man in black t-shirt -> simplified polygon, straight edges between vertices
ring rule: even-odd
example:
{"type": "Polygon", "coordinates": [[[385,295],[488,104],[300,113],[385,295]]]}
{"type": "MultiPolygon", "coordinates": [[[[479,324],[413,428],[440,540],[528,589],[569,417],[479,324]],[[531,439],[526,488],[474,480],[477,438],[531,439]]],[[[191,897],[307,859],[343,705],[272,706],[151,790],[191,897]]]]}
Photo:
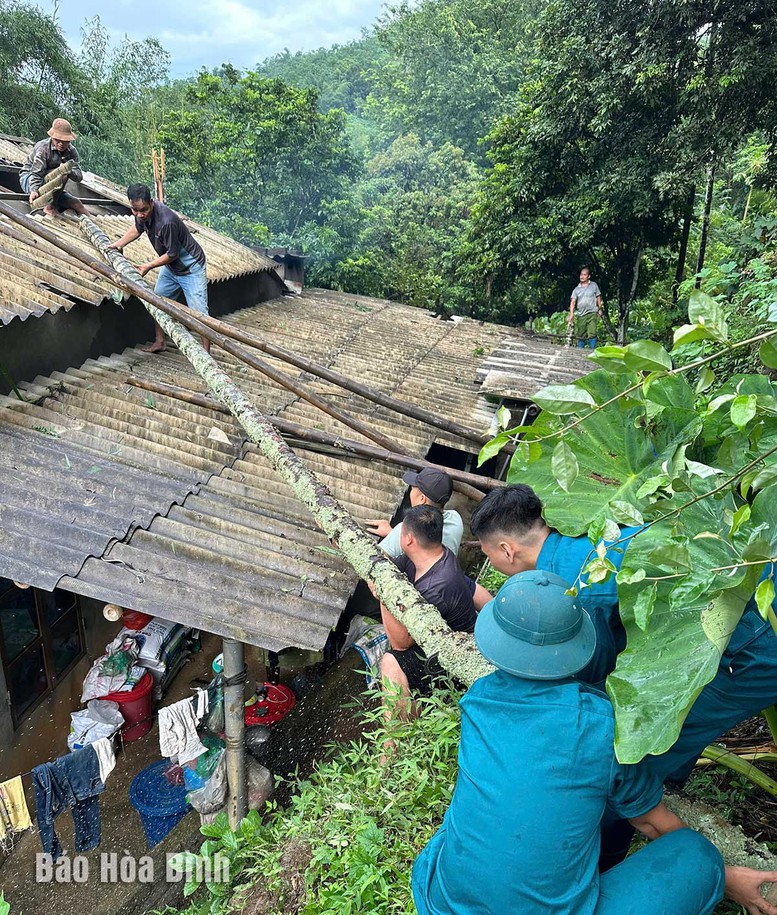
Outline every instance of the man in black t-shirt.
{"type": "MultiPolygon", "coordinates": [[[[435,606],[452,630],[470,632],[474,630],[476,613],[469,584],[453,553],[442,544],[443,517],[439,510],[429,505],[422,505],[410,509],[403,518],[401,541],[403,554],[395,560],[398,567],[408,578],[427,601],[435,606]]],[[[434,657],[428,658],[400,622],[381,604],[382,621],[391,647],[381,659],[381,676],[384,692],[395,697],[398,705],[386,708],[386,718],[390,718],[395,710],[400,718],[406,718],[408,714],[407,703],[412,691],[427,694],[431,691],[434,678],[442,672],[434,657]]],[[[413,706],[410,714],[416,714],[413,706]]]]}
{"type": "MultiPolygon", "coordinates": [[[[153,200],[148,186],[141,184],[131,184],[126,191],[135,220],[133,225],[123,237],[107,247],[121,252],[126,245],[137,239],[145,232],[159,257],[136,268],[142,277],[154,268],[160,268],[155,287],[155,293],[174,300],[183,292],[186,306],[195,311],[208,316],[208,297],[205,253],[185,223],[177,213],[159,201],[153,200]]],[[[155,324],[155,341],[143,349],[147,352],[163,352],[165,348],[164,334],[161,327],[155,324]]],[[[201,343],[206,352],[210,352],[210,342],[206,337],[200,336],[201,343]]]]}

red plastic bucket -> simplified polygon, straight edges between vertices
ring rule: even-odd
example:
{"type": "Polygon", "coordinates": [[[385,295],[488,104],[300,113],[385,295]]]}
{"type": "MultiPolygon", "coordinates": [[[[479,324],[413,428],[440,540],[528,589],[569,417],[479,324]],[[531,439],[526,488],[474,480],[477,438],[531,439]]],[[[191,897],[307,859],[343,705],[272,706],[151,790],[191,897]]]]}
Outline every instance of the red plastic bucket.
{"type": "Polygon", "coordinates": [[[271,725],[283,719],[294,707],[296,703],[296,697],[292,690],[281,684],[276,685],[269,683],[265,683],[266,695],[264,699],[260,699],[255,703],[245,708],[244,718],[246,726],[250,727],[258,724],[271,725]]]}
{"type": "Polygon", "coordinates": [[[100,698],[115,702],[119,705],[119,709],[125,720],[121,733],[125,742],[132,742],[146,735],[153,725],[152,712],[154,680],[150,673],[146,672],[132,691],[114,692],[100,698]]]}
{"type": "Polygon", "coordinates": [[[155,618],[153,616],[137,611],[129,609],[125,609],[122,618],[123,625],[128,629],[135,631],[142,629],[155,618]]]}

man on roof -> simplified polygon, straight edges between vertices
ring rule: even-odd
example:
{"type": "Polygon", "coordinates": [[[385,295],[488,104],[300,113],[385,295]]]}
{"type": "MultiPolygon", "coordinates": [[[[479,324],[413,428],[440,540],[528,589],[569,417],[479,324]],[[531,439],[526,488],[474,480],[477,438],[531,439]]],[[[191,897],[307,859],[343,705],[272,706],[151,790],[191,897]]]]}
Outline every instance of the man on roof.
{"type": "Polygon", "coordinates": [[[619,765],[614,752],[614,714],[607,695],[574,679],[595,652],[595,628],[579,601],[566,593],[569,583],[553,573],[532,570],[512,576],[478,615],[474,636],[480,651],[498,670],[477,680],[461,700],[461,734],[457,782],[442,825],[418,857],[412,871],[412,891],[419,915],[501,915],[508,913],[570,915],[712,915],[724,893],[755,915],[777,915],[777,909],[760,896],[762,883],[777,881],[777,872],[725,866],[717,848],[663,806],[661,782],[644,766],[619,765]],[[598,870],[600,823],[608,805],[642,832],[651,842],[603,875],[598,870]]]}
{"type": "MultiPolygon", "coordinates": [[[[76,138],[69,121],[63,118],[55,118],[48,132],[49,139],[44,139],[36,143],[19,173],[20,184],[23,192],[28,194],[31,205],[39,195],[39,189],[45,183],[46,175],[64,162],[71,161],[75,164],[69,176],[74,181],[79,182],[83,179],[78,152],[72,144],[76,138]]],[[[80,215],[85,215],[88,211],[80,200],[62,190],[54,198],[51,203],[42,208],[45,215],[54,216],[69,209],[80,215]]]]}
{"type": "MultiPolygon", "coordinates": [[[[137,268],[142,277],[152,270],[160,268],[154,290],[158,295],[173,299],[183,292],[186,306],[201,314],[208,315],[208,297],[205,253],[185,223],[178,214],[161,202],[152,199],[150,189],[147,185],[136,183],[127,187],[127,194],[135,220],[133,225],[123,237],[107,247],[121,252],[126,245],[136,240],[145,232],[158,256],[137,268]]],[[[165,351],[164,333],[160,325],[155,324],[155,340],[143,349],[147,352],[158,353],[165,351]]],[[[210,352],[210,341],[201,335],[201,343],[206,352],[210,352]]]]}

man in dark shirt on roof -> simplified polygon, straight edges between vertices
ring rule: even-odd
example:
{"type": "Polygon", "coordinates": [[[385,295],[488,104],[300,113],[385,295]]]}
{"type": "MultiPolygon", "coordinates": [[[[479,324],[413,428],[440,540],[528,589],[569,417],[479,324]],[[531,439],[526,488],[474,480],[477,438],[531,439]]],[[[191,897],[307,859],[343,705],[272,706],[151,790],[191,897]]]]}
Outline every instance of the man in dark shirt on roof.
{"type": "MultiPolygon", "coordinates": [[[[159,295],[175,299],[181,291],[184,295],[186,305],[195,311],[205,315],[209,314],[205,254],[180,216],[161,202],[153,200],[148,186],[141,184],[131,184],[126,191],[136,222],[124,236],[107,247],[120,251],[145,232],[159,257],[138,267],[139,274],[144,277],[151,269],[160,268],[154,291],[159,295]]],[[[143,349],[147,352],[163,352],[165,348],[163,329],[157,324],[153,343],[143,349]]],[[[200,340],[205,351],[210,353],[210,342],[201,335],[200,340]]]]}
{"type": "MultiPolygon", "coordinates": [[[[395,560],[398,567],[415,586],[424,599],[436,607],[452,630],[470,632],[474,630],[476,613],[468,581],[452,552],[442,544],[443,516],[437,508],[427,505],[420,505],[408,510],[403,519],[401,538],[402,555],[395,560]]],[[[400,622],[381,604],[382,621],[391,646],[381,660],[381,675],[384,693],[395,694],[397,703],[386,708],[387,720],[395,712],[403,719],[409,715],[407,705],[412,691],[424,694],[431,692],[434,679],[443,673],[435,657],[428,658],[400,622]]],[[[413,704],[409,714],[416,714],[413,704]]]]}

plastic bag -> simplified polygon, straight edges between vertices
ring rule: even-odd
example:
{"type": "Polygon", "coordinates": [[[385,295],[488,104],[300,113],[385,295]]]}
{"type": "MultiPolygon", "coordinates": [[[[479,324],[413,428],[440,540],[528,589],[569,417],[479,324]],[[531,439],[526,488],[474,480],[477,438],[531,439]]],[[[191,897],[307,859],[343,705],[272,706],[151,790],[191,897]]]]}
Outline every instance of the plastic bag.
{"type": "Polygon", "coordinates": [[[225,729],[224,695],[223,686],[222,675],[218,674],[211,682],[208,687],[209,699],[209,711],[205,717],[203,723],[212,734],[223,734],[225,729]]]}
{"type": "Polygon", "coordinates": [[[103,697],[109,694],[120,690],[127,680],[138,655],[138,647],[132,639],[126,639],[117,645],[110,648],[107,654],[97,659],[87,674],[83,684],[81,701],[85,703],[90,700],[103,697]]]}
{"type": "Polygon", "coordinates": [[[86,709],[71,713],[71,726],[67,741],[68,749],[74,751],[82,748],[104,737],[109,738],[119,730],[124,723],[124,719],[117,703],[105,700],[90,700],[86,709]]]}
{"type": "MultiPolygon", "coordinates": [[[[224,809],[227,801],[228,789],[226,766],[226,753],[222,752],[216,770],[204,787],[187,795],[187,799],[200,814],[203,824],[211,822],[220,811],[224,809]]],[[[273,775],[268,769],[249,756],[246,760],[248,808],[253,810],[260,809],[273,793],[275,784],[273,775]]]]}
{"type": "Polygon", "coordinates": [[[213,773],[203,787],[188,794],[187,799],[192,806],[202,815],[215,814],[223,808],[226,802],[228,789],[225,752],[222,750],[213,773]]]}

